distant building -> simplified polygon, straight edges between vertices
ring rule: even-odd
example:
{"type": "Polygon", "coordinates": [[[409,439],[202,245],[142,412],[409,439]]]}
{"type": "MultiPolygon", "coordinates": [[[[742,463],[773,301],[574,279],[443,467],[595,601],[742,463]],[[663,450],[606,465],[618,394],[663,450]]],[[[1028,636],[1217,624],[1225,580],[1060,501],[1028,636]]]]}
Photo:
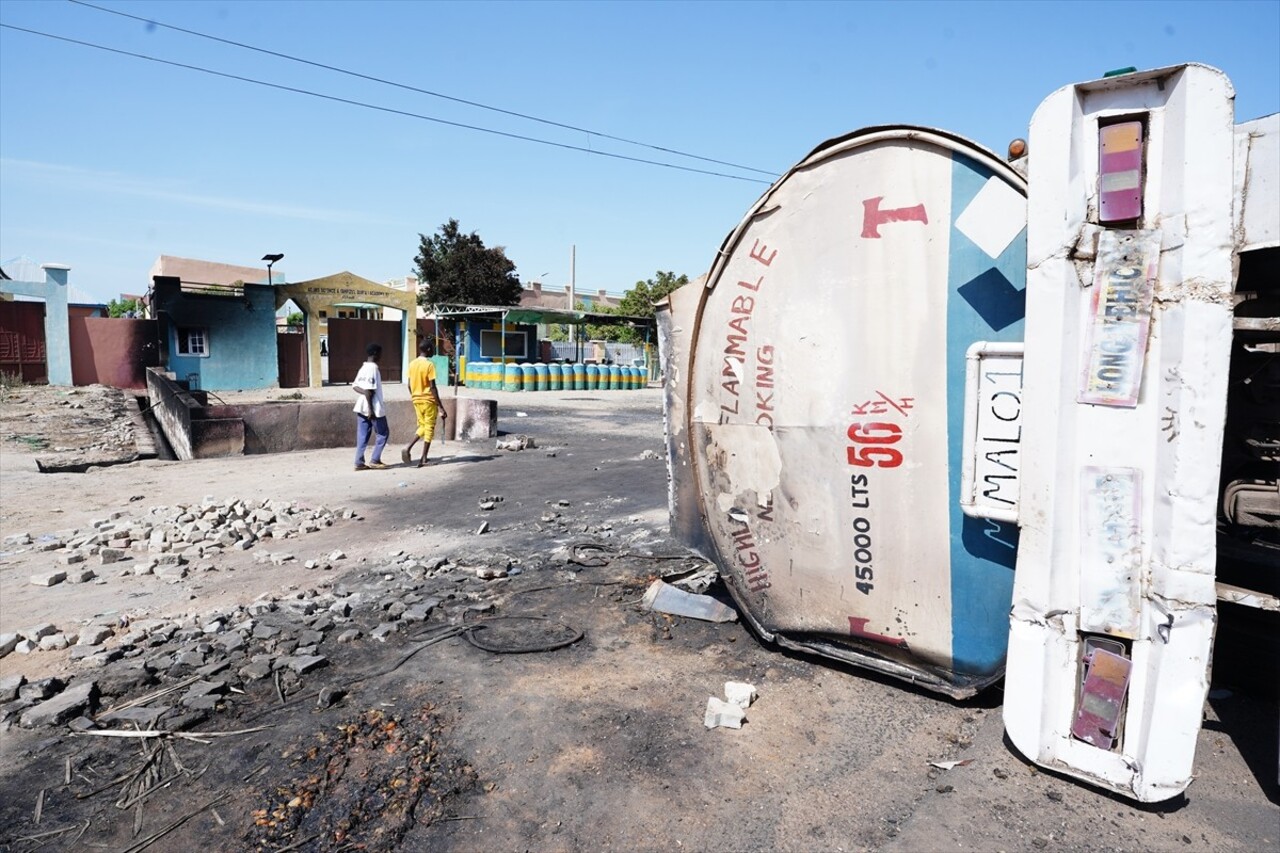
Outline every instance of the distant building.
{"type": "MultiPolygon", "coordinates": [[[[526,308],[539,308],[553,310],[571,310],[575,307],[568,302],[569,286],[545,288],[541,282],[535,281],[527,284],[522,289],[519,305],[526,308]]],[[[574,295],[575,302],[582,303],[586,311],[602,311],[615,308],[621,303],[621,296],[607,294],[604,290],[597,290],[594,294],[578,289],[574,295]]]]}

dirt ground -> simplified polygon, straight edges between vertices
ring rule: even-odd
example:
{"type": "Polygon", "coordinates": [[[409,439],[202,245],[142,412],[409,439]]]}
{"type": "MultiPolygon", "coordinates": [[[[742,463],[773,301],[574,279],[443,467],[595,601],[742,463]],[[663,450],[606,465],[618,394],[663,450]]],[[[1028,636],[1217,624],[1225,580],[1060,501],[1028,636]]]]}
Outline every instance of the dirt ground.
{"type": "MultiPolygon", "coordinates": [[[[163,619],[177,631],[152,635],[120,659],[95,670],[62,649],[0,658],[0,676],[100,680],[100,713],[180,684],[221,682],[216,703],[179,703],[174,692],[149,702],[172,709],[133,727],[171,735],[125,738],[0,723],[0,850],[752,850],[1019,851],[1274,850],[1280,848],[1280,793],[1276,786],[1277,707],[1251,685],[1216,676],[1197,753],[1197,778],[1184,797],[1147,808],[1038,770],[1004,741],[998,688],[960,704],[856,670],[770,648],[738,623],[714,624],[642,613],[637,603],[653,576],[702,565],[668,539],[660,392],[473,393],[498,400],[500,429],[533,437],[537,448],[507,454],[487,443],[434,445],[428,468],[354,472],[347,449],[178,463],[147,459],[70,474],[40,474],[34,457],[64,446],[70,454],[103,442],[114,415],[94,429],[89,414],[114,407],[107,392],[0,388],[0,534],[41,536],[86,527],[99,519],[237,498],[355,511],[316,531],[214,556],[177,581],[130,572],[131,561],[101,566],[94,582],[36,587],[29,576],[53,569],[55,554],[12,543],[0,548],[0,633],[47,621],[65,632],[117,625],[103,649],[125,649],[127,626],[163,619]],[[703,728],[703,708],[731,680],[753,682],[760,694],[741,730],[703,728]],[[286,662],[308,630],[324,636],[314,646],[326,665],[259,678],[239,674],[258,655],[286,662]],[[583,639],[552,652],[495,655],[468,640],[516,646],[578,633],[583,639]],[[249,644],[231,651],[219,645],[239,618],[249,644]],[[422,621],[394,614],[414,606],[431,610],[422,621]],[[286,550],[296,558],[276,566],[260,557],[286,550]],[[202,638],[202,626],[216,619],[229,630],[202,638]],[[521,570],[482,580],[476,568],[521,570]],[[87,412],[67,401],[102,400],[87,412]],[[947,771],[929,764],[967,761],[947,771]]],[[[223,395],[229,404],[284,395],[223,395]]],[[[303,395],[350,395],[334,387],[303,395]]]]}

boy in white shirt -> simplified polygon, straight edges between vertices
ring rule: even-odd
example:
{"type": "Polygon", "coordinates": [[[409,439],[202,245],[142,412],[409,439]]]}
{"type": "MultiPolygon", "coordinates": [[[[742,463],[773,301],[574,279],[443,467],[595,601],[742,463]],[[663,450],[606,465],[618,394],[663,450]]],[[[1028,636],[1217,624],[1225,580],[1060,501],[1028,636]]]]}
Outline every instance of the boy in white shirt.
{"type": "Polygon", "coordinates": [[[359,396],[353,410],[357,417],[357,439],[355,459],[355,471],[388,468],[381,460],[382,452],[389,439],[389,428],[386,416],[381,378],[378,364],[383,349],[379,344],[371,343],[366,348],[367,357],[353,382],[353,388],[359,396]],[[371,431],[376,435],[371,461],[365,465],[365,451],[371,431]]]}

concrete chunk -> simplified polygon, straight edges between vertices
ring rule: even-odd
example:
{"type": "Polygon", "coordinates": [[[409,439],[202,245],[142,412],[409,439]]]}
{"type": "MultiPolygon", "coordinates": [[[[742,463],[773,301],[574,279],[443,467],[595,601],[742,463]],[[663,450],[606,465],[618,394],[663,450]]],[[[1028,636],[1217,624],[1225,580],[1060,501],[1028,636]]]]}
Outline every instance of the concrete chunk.
{"type": "Polygon", "coordinates": [[[30,627],[21,629],[17,633],[23,638],[35,642],[43,637],[57,632],[56,627],[49,623],[41,623],[30,627]]]}
{"type": "Polygon", "coordinates": [[[20,718],[20,725],[27,728],[57,725],[79,716],[90,710],[97,697],[97,684],[93,681],[88,681],[69,688],[57,696],[25,711],[20,718]]]}
{"type": "Polygon", "coordinates": [[[746,714],[745,710],[739,706],[714,697],[709,697],[704,715],[704,726],[709,729],[720,727],[740,729],[746,714]]]}
{"type": "Polygon", "coordinates": [[[98,646],[113,635],[112,629],[105,626],[90,626],[83,631],[79,639],[78,644],[82,646],[98,646]]]}
{"type": "Polygon", "coordinates": [[[30,582],[34,585],[45,587],[50,587],[58,584],[62,582],[66,579],[67,575],[66,571],[54,571],[30,576],[30,582]]]}
{"type": "Polygon", "coordinates": [[[20,674],[14,674],[0,678],[0,703],[4,703],[12,701],[17,698],[21,687],[26,683],[26,677],[20,674]]]}
{"type": "Polygon", "coordinates": [[[286,659],[285,665],[297,674],[304,674],[327,664],[327,658],[322,655],[301,655],[286,659]]]}
{"type": "Polygon", "coordinates": [[[39,643],[39,648],[43,651],[51,651],[64,649],[71,645],[71,641],[67,635],[60,633],[56,633],[42,638],[39,643]]]}

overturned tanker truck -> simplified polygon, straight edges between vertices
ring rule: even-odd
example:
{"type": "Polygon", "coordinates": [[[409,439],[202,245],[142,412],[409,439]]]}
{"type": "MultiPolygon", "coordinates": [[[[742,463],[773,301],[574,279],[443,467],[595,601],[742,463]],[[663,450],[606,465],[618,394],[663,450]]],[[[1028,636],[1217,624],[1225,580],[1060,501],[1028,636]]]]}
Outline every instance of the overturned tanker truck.
{"type": "Polygon", "coordinates": [[[659,309],[674,535],[716,564],[750,625],[767,640],[897,677],[959,699],[1005,678],[1005,721],[1011,742],[1032,761],[1141,801],[1167,800],[1188,786],[1208,683],[1218,599],[1275,611],[1280,570],[1280,116],[1234,125],[1234,94],[1225,74],[1201,65],[1183,65],[1067,86],[1046,99],[1032,119],[1027,158],[1008,161],[952,133],[912,126],[873,127],[822,143],[771,187],[725,240],[702,287],[677,289],[659,309]]]}

